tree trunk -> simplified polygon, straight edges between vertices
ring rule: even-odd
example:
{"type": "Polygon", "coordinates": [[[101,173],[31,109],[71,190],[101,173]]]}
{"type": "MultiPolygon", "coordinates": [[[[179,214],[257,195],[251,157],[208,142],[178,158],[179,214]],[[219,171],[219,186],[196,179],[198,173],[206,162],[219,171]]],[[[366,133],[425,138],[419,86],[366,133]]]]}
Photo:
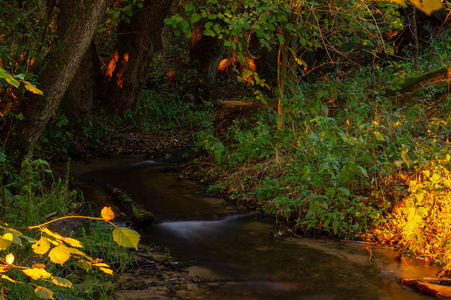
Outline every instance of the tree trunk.
{"type": "Polygon", "coordinates": [[[44,96],[34,95],[29,95],[28,100],[23,100],[19,107],[19,112],[25,117],[21,120],[17,120],[12,129],[13,133],[5,143],[5,147],[9,156],[18,159],[31,156],[34,145],[41,135],[50,119],[54,116],[59,105],[65,93],[76,73],[82,59],[92,40],[101,19],[104,15],[110,0],[87,1],[84,7],[80,6],[74,14],[73,21],[65,32],[61,38],[55,51],[51,56],[48,64],[39,78],[38,88],[43,91],[44,96]]]}
{"type": "MultiPolygon", "coordinates": [[[[91,116],[93,101],[98,89],[96,83],[98,84],[101,65],[97,53],[95,43],[92,41],[82,60],[75,76],[72,81],[63,98],[60,106],[68,119],[71,125],[75,125],[87,119],[91,116]]],[[[58,28],[61,36],[68,29],[71,23],[73,15],[81,5],[81,0],[66,0],[60,2],[59,6],[60,10],[58,21],[58,28]]]]}
{"type": "Polygon", "coordinates": [[[98,80],[101,66],[98,58],[95,44],[92,41],[87,51],[83,57],[75,76],[72,81],[63,98],[60,106],[72,126],[89,119],[91,115],[94,100],[98,94],[98,85],[102,84],[98,80]]]}
{"type": "Polygon", "coordinates": [[[217,75],[218,68],[223,57],[225,50],[224,42],[216,37],[202,35],[200,39],[196,42],[190,52],[190,59],[198,67],[199,79],[198,85],[193,92],[195,96],[196,100],[209,100],[211,97],[211,87],[214,83],[217,75]]]}
{"type": "Polygon", "coordinates": [[[164,25],[164,21],[174,0],[145,0],[143,3],[143,8],[136,8],[131,19],[130,26],[123,22],[118,29],[118,44],[117,51],[119,56],[116,66],[104,97],[105,104],[110,111],[116,114],[120,114],[129,108],[133,109],[138,105],[140,96],[150,69],[150,65],[153,53],[160,51],[162,47],[161,43],[161,32],[164,25]]]}

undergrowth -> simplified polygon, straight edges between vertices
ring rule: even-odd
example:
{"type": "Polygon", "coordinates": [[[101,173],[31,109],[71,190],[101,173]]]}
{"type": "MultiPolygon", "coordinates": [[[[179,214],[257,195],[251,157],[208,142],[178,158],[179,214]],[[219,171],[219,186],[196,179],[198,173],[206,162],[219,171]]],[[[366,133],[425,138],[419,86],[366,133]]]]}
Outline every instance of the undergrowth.
{"type": "MultiPolygon", "coordinates": [[[[451,264],[451,227],[449,222],[450,154],[449,138],[451,131],[450,109],[449,100],[444,92],[431,87],[423,88],[412,96],[401,99],[384,96],[383,88],[397,81],[399,77],[392,75],[400,64],[388,64],[385,69],[377,72],[376,80],[368,71],[362,70],[323,82],[311,83],[298,83],[290,88],[291,93],[287,98],[286,126],[281,130],[277,130],[275,112],[264,106],[252,119],[235,121],[235,125],[222,136],[213,136],[213,132],[201,132],[198,137],[197,147],[207,151],[216,162],[214,167],[207,172],[206,179],[215,181],[210,190],[227,192],[231,198],[243,201],[258,203],[264,212],[286,221],[292,228],[307,235],[325,233],[343,238],[376,241],[395,246],[419,258],[432,260],[442,265],[451,264]]],[[[407,69],[410,65],[405,64],[401,67],[407,69]]]]}
{"type": "MultiPolygon", "coordinates": [[[[79,211],[82,199],[82,195],[77,191],[68,189],[68,178],[54,178],[51,170],[47,162],[43,160],[24,160],[20,166],[12,164],[2,151],[0,151],[0,213],[2,226],[19,230],[31,238],[36,240],[40,239],[39,231],[28,230],[27,227],[45,223],[55,217],[67,216],[76,210],[79,211]]],[[[104,298],[112,294],[112,286],[106,289],[107,282],[111,282],[111,277],[94,268],[87,271],[80,268],[75,260],[62,265],[52,264],[46,255],[36,255],[31,247],[31,243],[13,244],[5,250],[1,250],[0,256],[4,257],[9,253],[14,253],[14,265],[31,266],[35,264],[46,264],[49,272],[55,276],[67,278],[75,285],[70,289],[54,285],[50,280],[40,279],[34,281],[38,285],[52,290],[57,299],[95,299],[104,298]]],[[[81,224],[76,225],[76,230],[60,233],[68,237],[78,239],[82,242],[87,254],[100,258],[111,265],[115,271],[122,271],[131,264],[134,255],[116,246],[111,236],[111,230],[106,230],[104,224],[93,223],[86,228],[81,224]]],[[[19,271],[10,271],[7,276],[13,276],[14,282],[4,279],[1,283],[2,294],[8,299],[31,299],[36,297],[35,288],[32,284],[20,284],[20,282],[29,282],[30,278],[19,271]]],[[[50,229],[58,231],[58,227],[50,229]]]]}

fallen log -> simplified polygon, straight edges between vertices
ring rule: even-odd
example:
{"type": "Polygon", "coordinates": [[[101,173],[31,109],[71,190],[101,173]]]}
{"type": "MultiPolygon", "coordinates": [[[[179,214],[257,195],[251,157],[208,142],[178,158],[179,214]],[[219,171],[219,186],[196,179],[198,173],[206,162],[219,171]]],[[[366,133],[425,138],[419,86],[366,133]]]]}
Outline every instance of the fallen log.
{"type": "Polygon", "coordinates": [[[389,96],[401,95],[407,93],[412,93],[420,88],[425,87],[432,85],[436,86],[438,88],[442,88],[444,83],[451,81],[451,66],[445,66],[429,72],[413,77],[408,78],[404,80],[404,82],[399,85],[392,85],[384,90],[385,94],[389,96]]]}
{"type": "Polygon", "coordinates": [[[411,287],[424,294],[430,295],[436,297],[451,297],[451,279],[447,278],[418,277],[412,278],[402,278],[397,281],[403,285],[411,287]]]}

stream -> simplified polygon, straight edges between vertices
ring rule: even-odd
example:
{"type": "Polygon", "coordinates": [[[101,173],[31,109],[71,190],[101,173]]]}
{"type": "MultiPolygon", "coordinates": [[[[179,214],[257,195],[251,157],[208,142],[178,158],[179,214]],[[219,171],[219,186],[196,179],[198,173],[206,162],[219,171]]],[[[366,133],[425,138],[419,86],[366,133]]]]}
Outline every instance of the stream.
{"type": "Polygon", "coordinates": [[[379,246],[346,241],[336,241],[328,239],[310,239],[290,237],[278,237],[277,233],[284,228],[270,219],[243,214],[224,200],[207,196],[202,186],[189,180],[181,180],[165,170],[176,165],[178,159],[161,159],[147,160],[141,155],[71,162],[70,172],[74,179],[74,184],[82,189],[87,200],[95,201],[101,207],[106,196],[91,182],[95,179],[123,189],[157,217],[157,221],[142,232],[141,244],[166,246],[170,253],[185,270],[204,279],[201,284],[205,299],[426,299],[432,298],[406,288],[396,282],[396,278],[429,276],[434,277],[439,268],[407,258],[394,259],[399,254],[379,246]]]}

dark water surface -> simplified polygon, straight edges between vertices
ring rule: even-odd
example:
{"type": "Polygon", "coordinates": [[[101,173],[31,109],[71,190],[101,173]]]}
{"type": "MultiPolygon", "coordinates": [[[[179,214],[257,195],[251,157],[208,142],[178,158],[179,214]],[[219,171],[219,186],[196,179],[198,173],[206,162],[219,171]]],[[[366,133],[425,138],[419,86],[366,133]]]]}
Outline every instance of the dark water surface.
{"type": "Polygon", "coordinates": [[[405,288],[395,282],[397,277],[435,276],[438,268],[407,259],[395,260],[397,253],[378,247],[358,243],[327,240],[314,240],[299,238],[274,238],[270,233],[277,233],[281,228],[270,220],[241,214],[234,208],[221,199],[209,197],[202,193],[202,187],[191,181],[179,180],[171,174],[163,171],[175,164],[162,160],[147,160],[142,156],[128,156],[109,159],[71,163],[71,173],[75,175],[75,183],[82,187],[86,199],[102,203],[104,197],[99,189],[90,183],[95,179],[124,189],[158,218],[156,223],[142,232],[142,243],[167,246],[172,256],[176,257],[192,275],[198,275],[207,280],[203,284],[209,299],[427,299],[431,298],[405,288]],[[373,254],[370,261],[370,250],[373,254]]]}

